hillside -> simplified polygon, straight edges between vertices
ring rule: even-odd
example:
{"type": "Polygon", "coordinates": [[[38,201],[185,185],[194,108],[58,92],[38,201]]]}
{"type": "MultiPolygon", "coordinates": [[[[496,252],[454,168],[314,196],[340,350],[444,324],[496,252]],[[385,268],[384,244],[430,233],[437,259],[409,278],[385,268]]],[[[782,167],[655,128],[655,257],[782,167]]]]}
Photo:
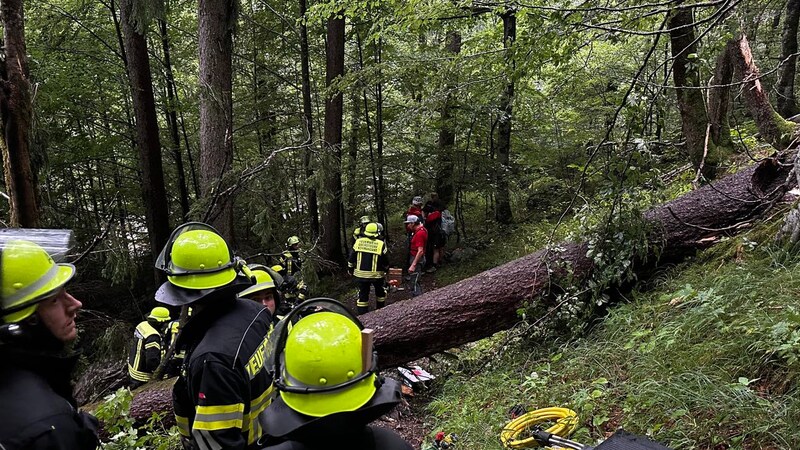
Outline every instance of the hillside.
{"type": "Polygon", "coordinates": [[[800,261],[770,244],[781,220],[776,220],[699,254],[696,258],[642,281],[634,292],[612,296],[615,305],[585,333],[553,332],[531,317],[514,329],[470,345],[458,352],[458,363],[450,361],[433,366],[439,377],[425,410],[431,436],[438,430],[459,435],[458,448],[473,449],[501,448],[498,436],[515,404],[530,409],[560,405],[577,411],[582,424],[573,438],[588,445],[606,437],[617,428],[648,435],[675,449],[771,449],[800,447],[800,402],[796,396],[800,349],[800,275],[800,261]]]}

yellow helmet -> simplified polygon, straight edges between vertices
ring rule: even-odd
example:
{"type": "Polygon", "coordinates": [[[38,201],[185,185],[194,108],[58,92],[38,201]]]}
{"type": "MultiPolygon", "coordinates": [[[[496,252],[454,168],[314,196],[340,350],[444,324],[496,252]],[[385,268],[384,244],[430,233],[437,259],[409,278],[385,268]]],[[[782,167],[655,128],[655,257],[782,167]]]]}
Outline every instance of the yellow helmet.
{"type": "Polygon", "coordinates": [[[287,240],[287,246],[290,246],[301,243],[300,242],[300,240],[298,236],[294,235],[292,236],[290,236],[287,240]]]}
{"type": "Polygon", "coordinates": [[[377,377],[376,357],[372,357],[372,365],[365,370],[362,355],[362,326],[358,319],[341,304],[331,299],[312,299],[301,304],[286,317],[273,332],[274,347],[271,355],[275,374],[275,385],[285,403],[294,410],[313,417],[320,417],[339,412],[356,410],[368,402],[375,393],[381,381],[377,377]],[[292,325],[292,319],[301,314],[319,310],[299,319],[292,325]]]}
{"type": "Polygon", "coordinates": [[[268,269],[262,265],[252,264],[254,265],[250,265],[250,269],[256,280],[256,284],[246,289],[239,293],[239,297],[245,297],[250,294],[268,289],[277,289],[277,288],[281,281],[274,278],[280,275],[275,274],[273,269],[268,269]],[[270,271],[273,271],[272,275],[270,271]]]}
{"type": "Polygon", "coordinates": [[[4,323],[16,323],[32,315],[36,309],[38,303],[56,294],[75,274],[75,268],[72,264],[62,263],[56,264],[50,255],[40,246],[33,242],[25,240],[11,240],[2,245],[0,249],[0,309],[4,323]]]}
{"type": "Polygon", "coordinates": [[[365,236],[370,237],[378,237],[379,235],[379,228],[377,223],[370,223],[368,224],[367,224],[363,232],[365,236]]]}
{"type": "Polygon", "coordinates": [[[236,262],[226,242],[213,227],[199,222],[191,222],[180,226],[173,231],[169,241],[157,259],[156,268],[166,272],[170,283],[181,288],[200,290],[221,287],[233,281],[236,277],[236,262]]]}
{"type": "Polygon", "coordinates": [[[367,224],[371,222],[369,216],[365,215],[360,217],[359,222],[362,226],[367,224]]]}
{"type": "Polygon", "coordinates": [[[154,307],[151,311],[147,319],[153,320],[160,323],[167,322],[170,320],[170,313],[168,309],[164,307],[154,307]]]}

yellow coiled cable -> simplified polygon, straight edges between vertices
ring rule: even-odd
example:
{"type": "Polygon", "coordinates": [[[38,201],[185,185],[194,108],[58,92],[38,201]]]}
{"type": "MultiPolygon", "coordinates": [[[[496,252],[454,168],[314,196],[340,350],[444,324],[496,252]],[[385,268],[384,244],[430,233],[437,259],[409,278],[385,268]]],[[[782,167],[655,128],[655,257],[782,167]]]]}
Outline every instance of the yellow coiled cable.
{"type": "Polygon", "coordinates": [[[532,437],[521,439],[517,439],[524,431],[540,423],[548,421],[557,420],[556,424],[545,430],[547,432],[565,438],[571,435],[578,426],[578,417],[576,413],[568,408],[556,407],[548,407],[525,413],[516,418],[507,424],[501,432],[500,437],[502,443],[506,448],[515,449],[521,449],[535,447],[539,446],[538,442],[532,437]]]}

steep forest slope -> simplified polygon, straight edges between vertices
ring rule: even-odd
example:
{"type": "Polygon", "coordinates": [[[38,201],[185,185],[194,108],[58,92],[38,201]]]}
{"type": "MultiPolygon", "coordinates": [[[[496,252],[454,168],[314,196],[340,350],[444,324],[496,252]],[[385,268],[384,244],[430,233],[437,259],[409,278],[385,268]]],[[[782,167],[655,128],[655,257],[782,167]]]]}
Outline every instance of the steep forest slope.
{"type": "Polygon", "coordinates": [[[619,427],[635,433],[647,434],[674,449],[711,449],[800,448],[800,402],[797,395],[800,348],[800,260],[775,247],[771,241],[781,222],[777,219],[739,237],[730,239],[679,266],[669,268],[643,283],[631,294],[612,296],[615,305],[585,333],[572,333],[567,329],[553,330],[531,317],[512,330],[468,346],[458,353],[458,362],[448,361],[435,367],[439,377],[426,410],[432,433],[439,430],[459,435],[459,448],[480,449],[501,448],[498,436],[515,404],[531,409],[552,406],[567,406],[580,414],[581,426],[573,438],[588,445],[602,439],[619,427]]]}

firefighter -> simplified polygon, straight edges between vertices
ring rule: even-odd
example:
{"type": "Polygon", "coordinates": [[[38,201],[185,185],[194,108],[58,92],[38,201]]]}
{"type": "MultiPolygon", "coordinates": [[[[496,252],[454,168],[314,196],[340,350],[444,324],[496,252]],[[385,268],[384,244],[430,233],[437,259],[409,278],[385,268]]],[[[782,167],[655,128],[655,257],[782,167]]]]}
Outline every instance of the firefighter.
{"type": "Polygon", "coordinates": [[[32,241],[16,239],[5,242],[0,249],[0,375],[0,449],[74,449],[78,450],[95,449],[99,443],[96,433],[98,422],[93,416],[76,410],[76,402],[72,395],[71,375],[79,354],[70,350],[69,345],[78,336],[75,320],[82,303],[67,293],[65,286],[75,274],[75,268],[72,264],[56,263],[42,247],[32,241]]]}
{"type": "Polygon", "coordinates": [[[180,319],[169,321],[162,342],[162,346],[167,352],[170,347],[173,347],[173,352],[166,364],[164,372],[164,377],[169,378],[177,376],[180,374],[180,368],[182,367],[185,357],[185,351],[178,351],[177,348],[174,348],[180,331],[180,319]]]}
{"type": "Polygon", "coordinates": [[[370,223],[365,226],[364,236],[356,240],[349,257],[348,270],[354,276],[359,288],[359,297],[357,303],[357,310],[359,315],[369,311],[369,301],[370,287],[374,285],[376,300],[376,309],[385,306],[386,294],[384,279],[385,273],[389,266],[387,246],[379,237],[378,227],[376,223],[370,223]]]}
{"type": "Polygon", "coordinates": [[[271,377],[264,367],[264,352],[272,320],[270,312],[259,303],[237,299],[237,294],[254,284],[243,261],[234,257],[225,240],[209,225],[192,222],[177,227],[157,259],[156,267],[166,273],[168,280],[156,292],[156,300],[164,304],[183,307],[191,305],[192,313],[178,337],[176,348],[186,352],[185,361],[178,379],[173,388],[173,406],[178,426],[186,447],[202,450],[221,449],[255,449],[263,431],[256,418],[271,401],[271,377]]]}
{"type": "Polygon", "coordinates": [[[170,313],[168,309],[163,307],[155,307],[150,313],[146,320],[138,324],[134,332],[134,341],[131,347],[128,362],[128,372],[132,389],[151,381],[156,370],[160,364],[166,349],[162,347],[163,338],[170,320],[170,313]]]}
{"type": "Polygon", "coordinates": [[[302,279],[302,260],[300,252],[300,240],[298,236],[290,236],[287,240],[286,247],[288,248],[280,255],[279,262],[284,270],[278,272],[284,276],[286,284],[284,291],[284,298],[287,304],[296,304],[305,301],[309,293],[307,286],[302,279]]]}
{"type": "Polygon", "coordinates": [[[365,228],[371,221],[369,216],[365,215],[360,217],[359,222],[359,226],[354,229],[352,237],[353,239],[353,245],[356,240],[364,236],[363,232],[364,232],[365,228]]]}
{"type": "Polygon", "coordinates": [[[377,372],[377,356],[372,352],[371,335],[366,334],[359,320],[341,304],[329,299],[312,299],[302,304],[276,327],[268,364],[275,375],[275,386],[280,395],[261,416],[261,422],[271,440],[265,448],[272,450],[320,450],[332,448],[398,450],[410,450],[412,446],[391,430],[367,425],[390,411],[401,402],[400,386],[394,379],[380,377],[377,372]],[[301,312],[307,310],[319,311],[298,319],[301,312]]]}
{"type": "Polygon", "coordinates": [[[280,275],[271,269],[262,265],[254,264],[249,266],[252,273],[256,280],[256,284],[239,293],[239,297],[255,301],[261,304],[270,311],[273,317],[273,323],[277,323],[279,319],[277,311],[282,308],[282,299],[278,288],[282,283],[282,279],[280,275]]]}
{"type": "Polygon", "coordinates": [[[280,263],[286,270],[287,275],[293,276],[299,280],[302,276],[301,272],[302,268],[302,261],[300,253],[300,240],[298,236],[291,236],[287,239],[286,250],[280,255],[280,263]]]}

